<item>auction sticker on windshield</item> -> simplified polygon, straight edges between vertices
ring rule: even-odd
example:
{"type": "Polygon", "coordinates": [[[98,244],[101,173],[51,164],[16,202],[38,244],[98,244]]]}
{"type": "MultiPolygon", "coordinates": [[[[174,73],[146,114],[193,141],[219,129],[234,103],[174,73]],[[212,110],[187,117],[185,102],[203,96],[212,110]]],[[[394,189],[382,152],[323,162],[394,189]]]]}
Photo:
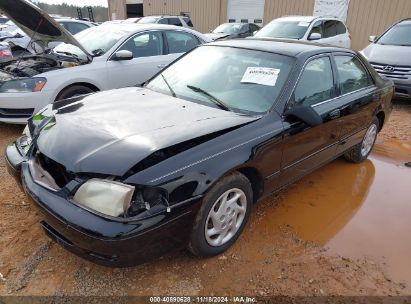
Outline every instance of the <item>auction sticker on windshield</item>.
{"type": "Polygon", "coordinates": [[[262,67],[248,67],[243,76],[241,83],[251,83],[264,85],[269,86],[275,86],[280,71],[279,69],[262,67]]]}

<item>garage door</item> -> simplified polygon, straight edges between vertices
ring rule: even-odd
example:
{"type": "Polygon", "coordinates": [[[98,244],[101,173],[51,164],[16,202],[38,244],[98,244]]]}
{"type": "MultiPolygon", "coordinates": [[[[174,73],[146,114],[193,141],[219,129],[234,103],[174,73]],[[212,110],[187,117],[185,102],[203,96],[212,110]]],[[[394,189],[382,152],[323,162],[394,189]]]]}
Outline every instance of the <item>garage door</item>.
{"type": "Polygon", "coordinates": [[[248,22],[253,23],[262,24],[263,21],[265,0],[228,0],[227,14],[227,18],[229,22],[248,22]]]}

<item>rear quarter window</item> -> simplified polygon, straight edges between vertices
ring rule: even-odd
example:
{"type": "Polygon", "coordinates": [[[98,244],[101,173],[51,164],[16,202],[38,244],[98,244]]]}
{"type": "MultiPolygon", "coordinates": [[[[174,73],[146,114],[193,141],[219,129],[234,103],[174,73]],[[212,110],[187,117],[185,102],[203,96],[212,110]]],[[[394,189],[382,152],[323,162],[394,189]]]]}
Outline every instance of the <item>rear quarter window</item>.
{"type": "Polygon", "coordinates": [[[336,31],[337,35],[345,34],[347,30],[346,29],[345,25],[342,22],[338,21],[336,23],[336,31]]]}

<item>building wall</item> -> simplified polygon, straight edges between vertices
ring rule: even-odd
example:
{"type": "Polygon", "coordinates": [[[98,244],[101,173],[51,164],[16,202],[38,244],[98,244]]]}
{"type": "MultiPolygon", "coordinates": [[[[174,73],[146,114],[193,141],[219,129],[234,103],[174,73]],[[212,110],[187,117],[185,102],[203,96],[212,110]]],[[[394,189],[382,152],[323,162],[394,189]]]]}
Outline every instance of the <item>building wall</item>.
{"type": "Polygon", "coordinates": [[[126,9],[126,0],[108,0],[108,4],[109,20],[113,20],[113,14],[115,14],[115,19],[118,20],[122,20],[127,18],[126,9]]]}
{"type": "Polygon", "coordinates": [[[288,15],[312,15],[314,6],[314,0],[265,0],[264,21],[265,24],[269,23],[273,19],[288,15]]]}
{"type": "Polygon", "coordinates": [[[178,15],[183,12],[188,13],[191,18],[196,30],[203,32],[208,32],[213,29],[223,21],[222,17],[226,18],[226,6],[227,0],[144,0],[144,15],[146,16],[150,15],[165,14],[178,15]]]}
{"type": "Polygon", "coordinates": [[[402,18],[411,17],[411,0],[351,0],[348,13],[347,24],[350,30],[352,38],[352,48],[359,50],[365,47],[369,43],[367,38],[371,35],[378,35],[384,32],[384,30],[397,21],[402,18]]]}
{"type": "MultiPolygon", "coordinates": [[[[385,29],[399,19],[407,17],[411,17],[411,0],[351,0],[349,6],[347,24],[350,30],[352,37],[352,48],[359,50],[368,45],[368,36],[381,34],[385,29]]],[[[144,0],[144,15],[167,14],[179,14],[183,12],[189,13],[193,21],[196,30],[203,32],[208,32],[220,24],[227,21],[227,6],[228,0],[144,0]]],[[[312,15],[314,6],[315,0],[266,0],[265,5],[264,20],[265,24],[274,19],[286,15],[312,15]]],[[[117,19],[125,18],[125,0],[108,0],[109,4],[110,18],[113,11],[117,13],[117,19]]]]}

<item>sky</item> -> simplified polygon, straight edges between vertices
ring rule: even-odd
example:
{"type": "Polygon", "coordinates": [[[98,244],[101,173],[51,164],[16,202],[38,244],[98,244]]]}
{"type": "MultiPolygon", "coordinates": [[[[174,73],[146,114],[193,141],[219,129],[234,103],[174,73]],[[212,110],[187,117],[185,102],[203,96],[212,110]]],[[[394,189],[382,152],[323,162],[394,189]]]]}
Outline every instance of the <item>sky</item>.
{"type": "Polygon", "coordinates": [[[60,4],[65,2],[65,3],[78,6],[88,6],[99,5],[107,7],[107,0],[35,0],[35,2],[41,2],[49,4],[60,4]]]}

